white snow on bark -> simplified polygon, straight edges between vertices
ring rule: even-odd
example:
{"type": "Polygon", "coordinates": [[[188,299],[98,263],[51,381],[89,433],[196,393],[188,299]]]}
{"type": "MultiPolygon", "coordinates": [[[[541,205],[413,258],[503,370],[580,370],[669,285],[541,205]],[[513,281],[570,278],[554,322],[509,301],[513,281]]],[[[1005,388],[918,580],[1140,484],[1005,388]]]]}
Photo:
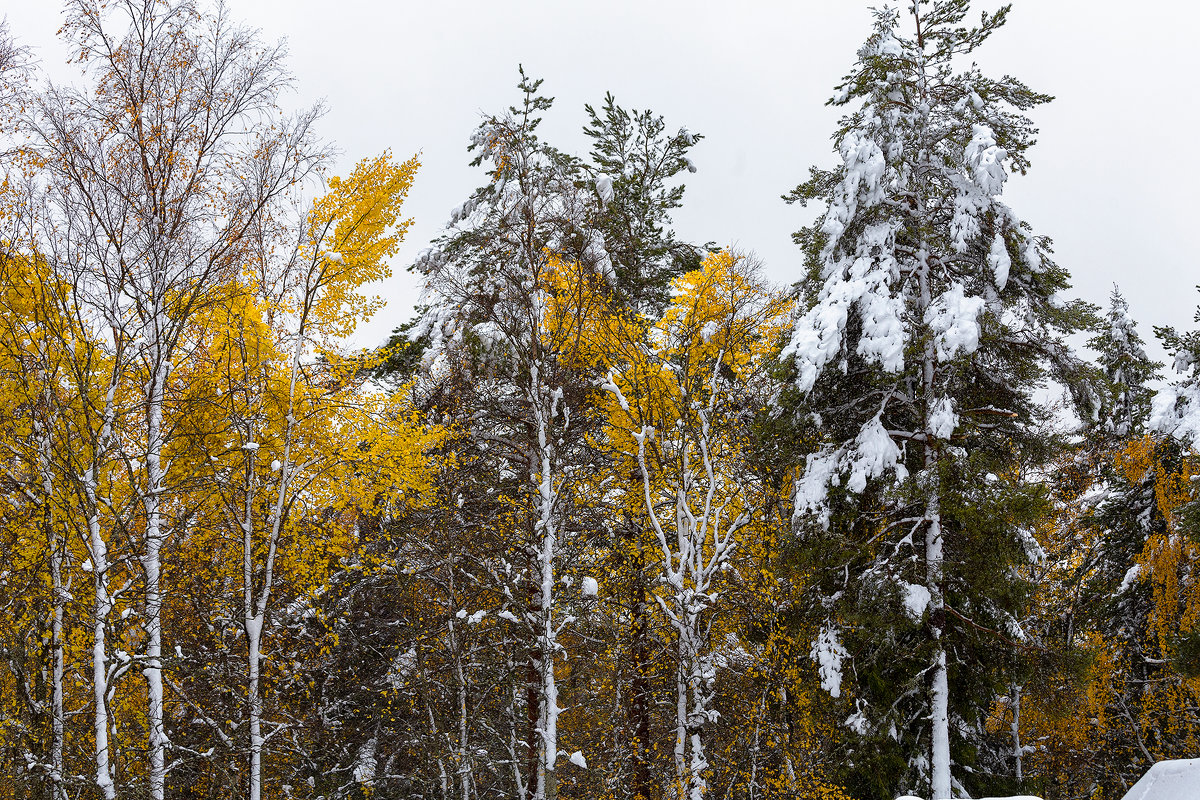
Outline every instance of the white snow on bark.
{"type": "Polygon", "coordinates": [[[835,626],[829,625],[822,628],[813,645],[810,656],[817,665],[822,689],[835,698],[841,696],[842,664],[848,654],[839,639],[838,630],[835,626]]]}
{"type": "Polygon", "coordinates": [[[928,608],[932,599],[929,589],[925,586],[920,584],[902,583],[902,600],[906,614],[913,620],[919,622],[928,608]]]}

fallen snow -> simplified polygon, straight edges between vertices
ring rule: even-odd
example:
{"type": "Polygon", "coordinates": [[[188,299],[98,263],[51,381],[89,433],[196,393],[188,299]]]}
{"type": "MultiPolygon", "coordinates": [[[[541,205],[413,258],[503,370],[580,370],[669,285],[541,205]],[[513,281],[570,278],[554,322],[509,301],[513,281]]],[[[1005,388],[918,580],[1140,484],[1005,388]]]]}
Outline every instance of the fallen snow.
{"type": "Polygon", "coordinates": [[[586,761],[581,751],[575,751],[569,755],[569,759],[571,763],[581,768],[586,768],[587,766],[586,761]]]}
{"type": "Polygon", "coordinates": [[[1146,773],[1125,795],[1123,800],[1195,800],[1200,790],[1200,758],[1194,759],[1158,761],[1146,773]]]}
{"type": "Polygon", "coordinates": [[[584,597],[596,597],[598,594],[598,583],[596,579],[590,576],[588,577],[584,577],[581,582],[581,591],[584,597]]]}

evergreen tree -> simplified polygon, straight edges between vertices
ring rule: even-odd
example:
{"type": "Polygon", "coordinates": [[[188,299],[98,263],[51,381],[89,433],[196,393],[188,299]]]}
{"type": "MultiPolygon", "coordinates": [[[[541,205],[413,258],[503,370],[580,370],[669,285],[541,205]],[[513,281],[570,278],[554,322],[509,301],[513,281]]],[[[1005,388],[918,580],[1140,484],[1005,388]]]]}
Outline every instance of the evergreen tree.
{"type": "MultiPolygon", "coordinates": [[[[1174,437],[1192,448],[1200,447],[1200,329],[1182,334],[1169,326],[1155,327],[1155,333],[1173,356],[1173,368],[1179,378],[1171,385],[1160,390],[1154,398],[1150,426],[1155,432],[1174,437]]],[[[1195,314],[1195,321],[1200,323],[1200,308],[1195,314]]]]}
{"type": "Polygon", "coordinates": [[[1136,580],[1138,560],[1150,536],[1165,529],[1155,498],[1155,470],[1130,469],[1131,452],[1163,452],[1145,433],[1151,392],[1146,383],[1157,378],[1159,366],[1148,358],[1124,297],[1114,288],[1108,309],[1088,345],[1096,351],[1098,366],[1090,382],[1094,413],[1073,431],[1071,446],[1055,460],[1053,494],[1055,513],[1038,536],[1047,550],[1047,559],[1027,572],[1037,588],[1025,628],[1040,651],[1023,675],[1004,711],[1014,731],[1014,745],[1027,755],[1024,776],[1046,796],[1089,796],[1097,786],[1116,788],[1138,757],[1125,712],[1136,702],[1130,693],[1144,676],[1144,643],[1152,601],[1147,583],[1136,580]]]}
{"type": "Polygon", "coordinates": [[[848,726],[861,737],[848,740],[846,787],[863,796],[888,796],[898,788],[926,791],[935,799],[1000,786],[983,756],[986,712],[999,693],[1007,693],[1004,678],[1023,647],[1017,618],[1027,591],[1012,570],[1042,555],[1031,528],[1046,508],[1045,491],[1031,471],[1049,457],[1051,442],[1042,434],[1052,412],[1034,395],[1051,378],[1077,391],[1084,367],[1068,350],[1062,338],[1089,322],[1089,307],[1053,299],[1067,287],[1067,272],[1050,261],[1050,246],[999,199],[1010,170],[1025,172],[1034,131],[1024,112],[1050,99],[1013,78],[987,79],[975,66],[956,72],[954,63],[983,44],[1007,20],[1008,6],[968,26],[968,0],[909,1],[907,33],[895,7],[876,10],[874,31],[832,103],[855,106],[835,136],[842,163],[832,171],[817,170],[789,198],[828,204],[823,221],[796,234],[808,257],[807,309],[783,354],[794,361],[796,388],[807,396],[818,441],[796,485],[796,510],[809,550],[821,553],[816,590],[827,620],[812,650],[831,695],[841,695],[843,676],[855,675],[848,726]]]}
{"type": "MultiPolygon", "coordinates": [[[[1157,508],[1151,472],[1132,482],[1120,465],[1120,454],[1130,443],[1145,436],[1153,391],[1148,384],[1157,379],[1162,365],[1149,359],[1134,321],[1129,317],[1127,300],[1114,287],[1099,333],[1089,342],[1105,375],[1097,420],[1084,430],[1083,458],[1097,463],[1098,479],[1085,498],[1085,522],[1096,532],[1089,556],[1080,562],[1080,600],[1069,618],[1073,620],[1075,611],[1092,615],[1092,622],[1110,636],[1128,636],[1145,630],[1136,620],[1144,617],[1147,599],[1127,577],[1152,530],[1161,529],[1163,521],[1157,508]]],[[[1082,630],[1093,627],[1086,621],[1079,621],[1082,630]]]]}
{"type": "Polygon", "coordinates": [[[1161,364],[1151,361],[1146,353],[1135,323],[1129,316],[1128,302],[1115,285],[1110,297],[1110,308],[1102,321],[1099,333],[1089,341],[1089,346],[1096,351],[1107,382],[1107,392],[1100,404],[1097,427],[1105,436],[1122,438],[1143,434],[1154,391],[1147,384],[1157,378],[1161,364]]]}
{"type": "Polygon", "coordinates": [[[512,737],[526,742],[525,765],[513,773],[515,794],[541,800],[555,797],[557,773],[558,666],[565,652],[559,635],[564,633],[556,573],[561,564],[573,502],[573,478],[568,467],[578,461],[582,402],[591,389],[561,352],[571,339],[567,331],[549,332],[545,325],[556,259],[561,256],[589,266],[593,275],[607,272],[603,244],[587,225],[594,212],[594,194],[584,188],[579,161],[540,140],[536,130],[553,100],[538,93],[541,81],[528,78],[521,70],[522,102],[503,115],[485,118],[472,140],[473,166],[487,166],[489,182],[453,213],[449,229],[415,265],[425,278],[426,314],[413,333],[429,340],[424,363],[435,383],[466,389],[446,402],[469,408],[469,448],[497,456],[497,478],[514,510],[513,541],[487,567],[500,583],[495,589],[509,600],[527,646],[524,712],[513,711],[508,722],[525,721],[512,737]]]}
{"type": "Polygon", "coordinates": [[[590,104],[584,107],[590,120],[583,132],[593,140],[590,164],[585,168],[595,185],[601,207],[595,222],[613,271],[612,281],[618,300],[634,310],[661,313],[668,301],[668,283],[672,277],[699,268],[702,252],[694,246],[678,241],[671,227],[670,211],[681,206],[685,185],[669,185],[683,172],[697,170],[687,152],[702,137],[683,128],[673,135],[667,134],[664,119],[650,111],[629,111],[617,105],[613,96],[607,93],[599,114],[590,104]]]}
{"type": "MultiPolygon", "coordinates": [[[[684,173],[696,170],[687,152],[702,137],[683,128],[670,135],[663,118],[648,110],[626,110],[608,93],[598,113],[591,104],[584,106],[589,120],[583,131],[593,142],[585,172],[597,191],[598,211],[593,224],[603,243],[609,269],[608,302],[617,309],[657,319],[667,307],[670,297],[670,279],[700,267],[701,248],[679,241],[671,225],[670,211],[681,206],[685,186],[677,181],[684,173]]],[[[624,511],[609,510],[603,523],[611,538],[606,553],[616,602],[629,624],[612,626],[618,671],[611,678],[626,707],[622,718],[614,719],[613,773],[621,778],[614,782],[622,796],[646,800],[653,796],[656,750],[651,731],[659,726],[652,718],[656,700],[652,686],[660,681],[652,653],[668,647],[668,638],[653,618],[653,558],[657,548],[654,533],[642,518],[624,511]]],[[[609,475],[622,473],[606,453],[604,468],[609,475]]]]}

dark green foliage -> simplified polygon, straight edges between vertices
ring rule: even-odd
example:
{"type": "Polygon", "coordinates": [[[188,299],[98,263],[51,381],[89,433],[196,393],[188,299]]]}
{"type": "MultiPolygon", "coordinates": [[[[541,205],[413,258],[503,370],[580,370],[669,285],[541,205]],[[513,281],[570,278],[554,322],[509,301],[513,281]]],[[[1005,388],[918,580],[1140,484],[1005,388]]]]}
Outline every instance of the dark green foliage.
{"type": "Polygon", "coordinates": [[[590,104],[585,106],[589,121],[583,132],[592,139],[591,162],[585,170],[594,182],[611,188],[611,201],[597,189],[601,201],[595,223],[611,262],[618,301],[632,308],[649,313],[661,312],[668,302],[667,284],[672,277],[698,268],[703,250],[678,241],[670,227],[670,212],[681,205],[685,186],[675,182],[683,171],[695,171],[687,154],[693,145],[703,137],[681,128],[676,134],[666,134],[664,118],[647,111],[627,110],[617,105],[612,94],[607,94],[599,113],[590,104]]]}

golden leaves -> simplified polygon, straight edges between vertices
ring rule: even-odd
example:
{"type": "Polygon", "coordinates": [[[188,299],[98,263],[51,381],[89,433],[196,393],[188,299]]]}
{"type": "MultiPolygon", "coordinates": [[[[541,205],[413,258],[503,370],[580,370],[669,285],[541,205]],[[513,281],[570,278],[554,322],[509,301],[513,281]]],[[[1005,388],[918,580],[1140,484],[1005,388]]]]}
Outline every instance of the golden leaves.
{"type": "Polygon", "coordinates": [[[363,285],[382,280],[391,274],[387,259],[394,255],[412,220],[399,220],[402,203],[407,195],[419,164],[417,157],[395,164],[389,152],[377,157],[361,160],[347,177],[331,177],[327,193],[314,204],[308,216],[306,254],[310,269],[304,280],[305,312],[311,312],[313,327],[323,337],[343,337],[349,335],[360,321],[374,313],[380,304],[377,298],[369,298],[358,292],[363,285]]]}

